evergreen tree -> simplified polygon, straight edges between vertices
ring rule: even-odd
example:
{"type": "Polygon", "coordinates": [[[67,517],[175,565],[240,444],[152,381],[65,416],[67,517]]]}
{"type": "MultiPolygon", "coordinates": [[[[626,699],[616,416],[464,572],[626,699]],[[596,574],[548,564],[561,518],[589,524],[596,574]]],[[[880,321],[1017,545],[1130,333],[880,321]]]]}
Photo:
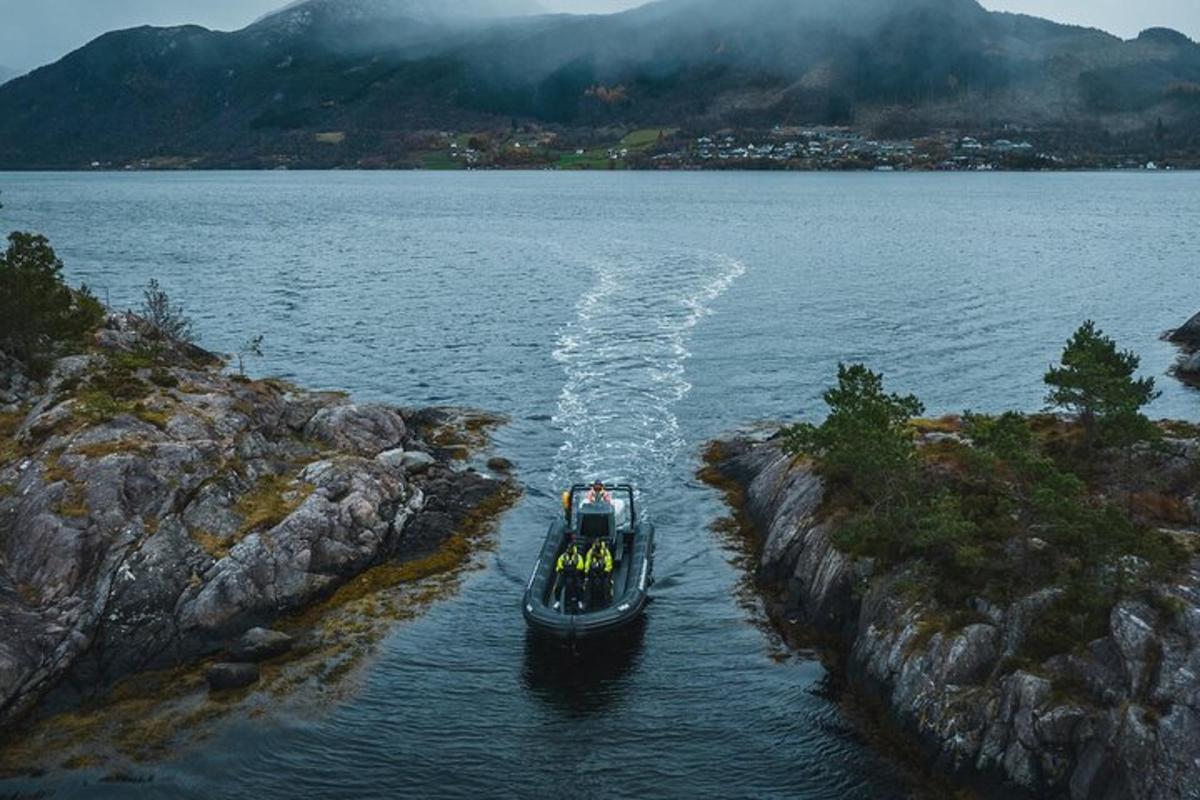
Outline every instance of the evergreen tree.
{"type": "Polygon", "coordinates": [[[1060,365],[1051,367],[1044,379],[1050,390],[1046,398],[1049,405],[1075,414],[1084,427],[1086,444],[1090,447],[1096,441],[1098,433],[1105,428],[1121,439],[1137,438],[1147,431],[1140,410],[1158,396],[1153,378],[1135,378],[1141,359],[1133,352],[1119,350],[1114,340],[1102,333],[1090,319],[1078,329],[1065,348],[1060,365]]]}
{"type": "Polygon", "coordinates": [[[77,345],[103,321],[103,308],[86,286],[74,291],[63,282],[62,265],[45,236],[15,232],[9,236],[9,246],[0,260],[0,347],[38,373],[45,367],[45,359],[64,346],[77,345]]]}
{"type": "Polygon", "coordinates": [[[151,279],[143,292],[143,302],[140,312],[145,324],[146,334],[175,344],[190,343],[194,340],[191,321],[182,306],[173,306],[169,295],[160,285],[156,279],[151,279]]]}
{"type": "Polygon", "coordinates": [[[786,431],[788,451],[818,458],[824,477],[847,486],[865,500],[874,503],[896,495],[895,489],[910,477],[914,469],[916,450],[908,423],[925,409],[917,397],[885,393],[883,386],[883,377],[860,364],[839,366],[838,385],[825,393],[824,399],[830,410],[823,425],[799,424],[786,431]]]}

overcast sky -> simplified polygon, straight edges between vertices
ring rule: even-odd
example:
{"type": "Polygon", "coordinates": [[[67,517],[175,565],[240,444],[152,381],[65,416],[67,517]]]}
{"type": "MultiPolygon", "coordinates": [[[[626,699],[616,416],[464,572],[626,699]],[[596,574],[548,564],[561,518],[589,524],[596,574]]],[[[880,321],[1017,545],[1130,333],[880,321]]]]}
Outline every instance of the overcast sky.
{"type": "MultiPolygon", "coordinates": [[[[225,30],[237,29],[283,4],[286,0],[0,0],[0,66],[26,70],[55,60],[106,31],[144,24],[167,25],[187,22],[225,30]]],[[[1065,22],[1096,26],[1125,37],[1133,37],[1142,29],[1154,26],[1172,27],[1200,40],[1200,0],[981,0],[989,8],[1034,14],[1065,22]]],[[[553,10],[576,12],[616,10],[637,5],[642,0],[541,0],[541,4],[553,10]]]]}

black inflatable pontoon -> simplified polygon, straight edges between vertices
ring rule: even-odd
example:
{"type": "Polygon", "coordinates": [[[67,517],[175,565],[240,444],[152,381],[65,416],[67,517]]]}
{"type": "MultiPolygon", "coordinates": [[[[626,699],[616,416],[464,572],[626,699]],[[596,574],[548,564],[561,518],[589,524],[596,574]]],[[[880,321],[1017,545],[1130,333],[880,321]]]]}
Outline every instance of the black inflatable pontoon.
{"type": "Polygon", "coordinates": [[[589,486],[577,485],[564,495],[564,513],[551,526],[525,594],[523,605],[525,620],[534,631],[565,640],[574,641],[620,630],[638,618],[648,601],[648,591],[653,581],[654,530],[652,524],[641,519],[637,513],[633,487],[626,485],[605,487],[605,497],[589,503],[589,486]],[[584,585],[579,603],[567,597],[556,570],[558,560],[573,540],[585,554],[597,538],[605,538],[613,557],[611,600],[584,585]]]}

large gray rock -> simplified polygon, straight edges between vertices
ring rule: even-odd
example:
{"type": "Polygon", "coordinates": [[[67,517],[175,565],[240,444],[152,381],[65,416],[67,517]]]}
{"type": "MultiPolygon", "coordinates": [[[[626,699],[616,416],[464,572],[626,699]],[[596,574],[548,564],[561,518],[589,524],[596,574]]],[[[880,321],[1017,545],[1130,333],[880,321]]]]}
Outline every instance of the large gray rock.
{"type": "Polygon", "coordinates": [[[1182,377],[1192,380],[1200,380],[1200,351],[1181,358],[1176,368],[1177,374],[1182,377]]]}
{"type": "Polygon", "coordinates": [[[420,451],[406,451],[402,449],[396,449],[381,453],[376,457],[379,462],[390,469],[401,470],[413,475],[423,474],[437,463],[437,459],[430,454],[420,451]]]}
{"type": "MultiPolygon", "coordinates": [[[[141,405],[101,419],[81,417],[69,384],[87,380],[102,356],[60,361],[53,373],[63,392],[42,389],[18,434],[19,455],[0,465],[0,729],[16,720],[54,687],[69,700],[137,672],[180,665],[233,648],[237,660],[255,660],[276,654],[283,640],[268,631],[254,631],[321,598],[370,567],[390,558],[422,555],[439,546],[500,483],[471,472],[457,472],[426,462],[375,460],[381,452],[420,450],[428,445],[411,437],[400,411],[382,406],[355,406],[336,394],[310,394],[272,382],[243,384],[212,368],[181,362],[170,367],[176,388],[147,387],[141,405]]],[[[121,351],[136,346],[138,331],[114,322],[104,346],[121,351]]]]}
{"type": "Polygon", "coordinates": [[[367,457],[374,457],[385,451],[393,449],[402,444],[407,434],[407,428],[399,410],[377,405],[363,405],[345,404],[323,408],[315,413],[304,429],[305,435],[334,448],[367,457]]]}

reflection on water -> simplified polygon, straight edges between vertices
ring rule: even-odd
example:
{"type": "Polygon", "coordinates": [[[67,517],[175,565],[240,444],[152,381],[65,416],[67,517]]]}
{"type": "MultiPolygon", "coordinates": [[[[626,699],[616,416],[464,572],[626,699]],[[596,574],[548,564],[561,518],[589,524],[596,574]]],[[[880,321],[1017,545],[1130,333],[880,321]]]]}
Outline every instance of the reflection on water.
{"type": "Polygon", "coordinates": [[[556,710],[572,714],[582,714],[611,709],[613,705],[622,704],[626,680],[640,665],[647,623],[644,615],[626,628],[600,640],[586,640],[569,644],[530,632],[526,634],[524,667],[522,673],[523,684],[534,697],[556,710]]]}

